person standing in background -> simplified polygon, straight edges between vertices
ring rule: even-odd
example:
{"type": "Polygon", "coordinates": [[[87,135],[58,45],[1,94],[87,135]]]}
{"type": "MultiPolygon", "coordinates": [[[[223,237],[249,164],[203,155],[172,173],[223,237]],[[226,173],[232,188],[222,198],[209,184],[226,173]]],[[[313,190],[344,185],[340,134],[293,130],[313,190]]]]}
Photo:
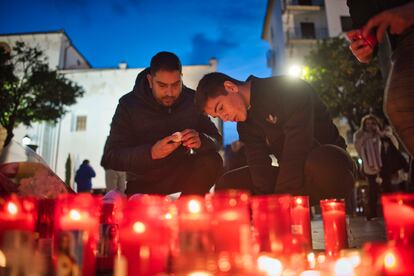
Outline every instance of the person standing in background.
{"type": "Polygon", "coordinates": [[[75,181],[77,185],[77,191],[78,193],[85,192],[91,192],[92,190],[92,184],[91,179],[96,176],[96,174],[94,170],[90,165],[90,164],[89,160],[85,159],[82,163],[79,168],[76,172],[75,179],[75,181]]]}

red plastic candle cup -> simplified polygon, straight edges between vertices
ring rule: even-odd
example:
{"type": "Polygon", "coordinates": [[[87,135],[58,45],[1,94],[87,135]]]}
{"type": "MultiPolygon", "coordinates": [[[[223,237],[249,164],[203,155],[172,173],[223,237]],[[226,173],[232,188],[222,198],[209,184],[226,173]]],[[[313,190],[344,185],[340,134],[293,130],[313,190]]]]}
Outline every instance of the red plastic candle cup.
{"type": "Polygon", "coordinates": [[[58,196],[55,207],[54,242],[54,249],[55,271],[56,275],[71,275],[75,274],[82,275],[94,275],[96,272],[95,254],[97,247],[99,223],[99,215],[101,198],[85,193],[83,194],[67,194],[58,196]]]}
{"type": "Polygon", "coordinates": [[[398,245],[414,245],[414,194],[400,193],[390,194],[382,195],[382,201],[384,217],[386,225],[387,233],[388,240],[393,241],[398,245]]]}
{"type": "Polygon", "coordinates": [[[141,195],[135,196],[128,201],[123,211],[123,219],[120,226],[120,234],[119,236],[121,253],[125,258],[127,262],[127,275],[156,275],[167,271],[168,258],[170,247],[171,234],[171,229],[168,222],[171,218],[168,214],[171,203],[165,196],[153,195],[141,195]]]}
{"type": "Polygon", "coordinates": [[[125,204],[123,199],[121,197],[111,202],[103,202],[101,209],[100,217],[99,234],[99,240],[97,250],[97,255],[96,259],[97,263],[97,270],[98,274],[114,270],[114,261],[119,249],[119,226],[121,222],[122,218],[122,213],[123,205],[125,204]]]}
{"type": "Polygon", "coordinates": [[[310,221],[309,196],[292,196],[291,207],[290,211],[291,213],[291,227],[292,235],[298,239],[304,246],[308,250],[312,249],[311,226],[310,221]]]}
{"type": "Polygon", "coordinates": [[[3,242],[3,238],[7,238],[8,233],[16,231],[29,232],[34,232],[37,215],[37,206],[35,198],[19,197],[13,194],[13,195],[4,198],[0,198],[0,247],[3,242]]]}
{"type": "Polygon", "coordinates": [[[214,243],[216,253],[223,252],[239,253],[243,254],[251,252],[251,234],[250,227],[249,204],[250,196],[248,192],[236,190],[228,190],[224,191],[220,191],[213,194],[208,194],[207,199],[209,208],[211,208],[212,219],[211,220],[211,227],[214,243]]]}
{"type": "Polygon", "coordinates": [[[325,250],[328,256],[336,256],[340,250],[348,247],[347,229],[346,224],[345,204],[344,200],[340,199],[328,199],[320,201],[320,205],[322,210],[322,214],[324,230],[325,244],[325,250]]]}
{"type": "Polygon", "coordinates": [[[264,196],[256,196],[252,197],[252,207],[253,223],[256,233],[256,240],[258,244],[260,253],[261,252],[269,253],[276,256],[289,252],[290,248],[291,226],[290,205],[291,199],[291,195],[266,195],[264,196]]]}
{"type": "Polygon", "coordinates": [[[54,221],[55,203],[55,199],[45,198],[41,198],[43,199],[38,199],[38,213],[36,227],[36,231],[39,235],[38,240],[38,249],[45,257],[46,255],[50,260],[52,256],[53,241],[54,221]]]}
{"type": "Polygon", "coordinates": [[[173,271],[179,274],[189,273],[192,271],[212,271],[211,262],[212,260],[214,263],[214,249],[213,240],[211,236],[210,221],[211,217],[206,205],[206,201],[203,197],[194,195],[189,195],[185,196],[182,196],[175,202],[178,210],[178,234],[176,250],[173,253],[173,271]]]}

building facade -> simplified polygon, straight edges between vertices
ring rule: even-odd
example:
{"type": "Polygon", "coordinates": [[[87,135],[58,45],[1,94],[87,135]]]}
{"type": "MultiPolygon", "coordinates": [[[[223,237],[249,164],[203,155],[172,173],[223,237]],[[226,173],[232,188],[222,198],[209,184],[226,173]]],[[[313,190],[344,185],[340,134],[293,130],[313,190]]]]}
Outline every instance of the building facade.
{"type": "Polygon", "coordinates": [[[346,5],[346,0],[268,0],[267,8],[262,33],[262,39],[269,41],[270,49],[267,56],[269,66],[272,70],[273,75],[285,74],[293,66],[306,66],[304,58],[317,43],[318,40],[337,36],[351,29],[352,24],[348,9],[346,5]]]}
{"type": "MultiPolygon", "coordinates": [[[[0,35],[0,46],[12,48],[17,41],[23,41],[27,45],[40,48],[48,59],[49,67],[58,69],[67,78],[81,86],[85,91],[84,97],[78,99],[76,104],[68,107],[68,112],[62,117],[56,125],[44,124],[35,124],[30,128],[20,126],[14,130],[14,140],[21,142],[26,135],[38,146],[37,152],[63,180],[65,176],[65,164],[69,155],[72,162],[72,180],[75,171],[84,159],[88,159],[98,175],[92,180],[94,188],[105,188],[104,170],[100,165],[100,161],[103,151],[104,144],[109,133],[111,121],[120,97],[132,90],[136,77],[144,68],[128,68],[126,63],[120,63],[117,68],[92,68],[88,62],[74,46],[68,36],[63,30],[58,32],[32,33],[0,35]]],[[[186,86],[194,89],[203,75],[216,70],[217,63],[214,59],[205,65],[183,66],[183,80],[186,86]]],[[[218,127],[220,122],[215,121],[218,127]]]]}

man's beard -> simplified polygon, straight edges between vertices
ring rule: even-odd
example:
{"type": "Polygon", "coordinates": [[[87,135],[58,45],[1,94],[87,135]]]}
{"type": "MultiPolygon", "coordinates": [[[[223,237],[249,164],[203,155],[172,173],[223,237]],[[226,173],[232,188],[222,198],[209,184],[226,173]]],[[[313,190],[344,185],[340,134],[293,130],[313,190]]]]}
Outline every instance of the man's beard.
{"type": "Polygon", "coordinates": [[[161,103],[166,106],[170,106],[174,104],[176,101],[177,97],[169,96],[165,96],[167,97],[162,97],[161,99],[161,103]]]}

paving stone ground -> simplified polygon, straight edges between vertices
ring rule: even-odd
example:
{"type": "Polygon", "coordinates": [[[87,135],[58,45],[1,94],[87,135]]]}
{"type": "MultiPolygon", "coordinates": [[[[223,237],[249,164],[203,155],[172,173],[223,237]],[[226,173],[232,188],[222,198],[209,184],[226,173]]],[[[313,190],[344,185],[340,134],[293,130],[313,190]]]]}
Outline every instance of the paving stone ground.
{"type": "MultiPolygon", "coordinates": [[[[348,221],[348,240],[350,248],[361,248],[364,243],[370,241],[385,241],[386,239],[385,227],[384,222],[382,218],[378,218],[374,220],[368,221],[363,217],[351,217],[347,219],[348,221]]],[[[324,242],[323,223],[321,217],[315,217],[315,219],[311,221],[311,229],[312,233],[313,247],[315,250],[324,249],[324,242]]]]}

